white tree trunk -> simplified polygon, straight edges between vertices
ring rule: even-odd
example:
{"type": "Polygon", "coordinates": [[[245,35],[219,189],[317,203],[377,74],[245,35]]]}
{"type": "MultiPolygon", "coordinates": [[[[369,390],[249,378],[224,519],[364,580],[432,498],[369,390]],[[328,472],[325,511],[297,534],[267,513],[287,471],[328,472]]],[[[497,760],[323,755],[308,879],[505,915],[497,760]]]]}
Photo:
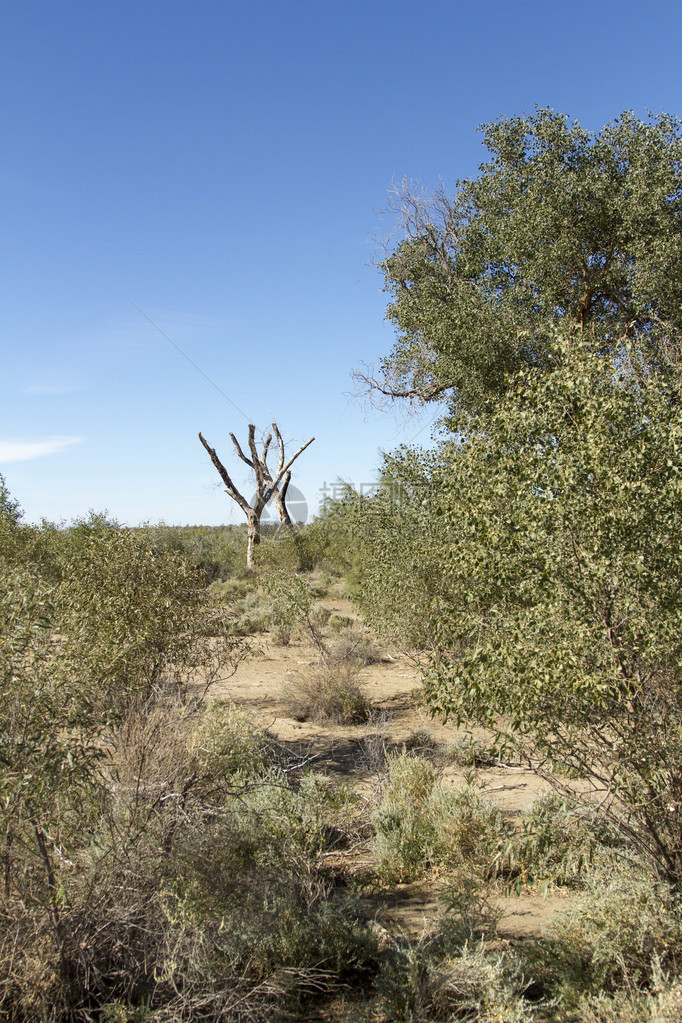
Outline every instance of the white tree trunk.
{"type": "Polygon", "coordinates": [[[254,566],[254,554],[255,548],[260,542],[260,516],[253,515],[248,517],[247,532],[247,568],[252,569],[254,566]]]}

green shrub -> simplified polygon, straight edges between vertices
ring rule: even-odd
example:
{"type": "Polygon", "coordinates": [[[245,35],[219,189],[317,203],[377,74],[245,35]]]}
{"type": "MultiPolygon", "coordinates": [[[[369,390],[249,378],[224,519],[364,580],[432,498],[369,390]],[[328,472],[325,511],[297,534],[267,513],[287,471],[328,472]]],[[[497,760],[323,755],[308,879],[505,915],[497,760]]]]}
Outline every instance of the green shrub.
{"type": "Polygon", "coordinates": [[[375,869],[381,878],[390,883],[410,882],[421,876],[427,867],[428,850],[432,848],[435,837],[434,827],[428,811],[428,803],[436,782],[436,772],[428,760],[403,753],[388,753],[386,758],[387,782],[381,804],[371,817],[375,829],[374,850],[375,869]]]}
{"type": "Polygon", "coordinates": [[[172,527],[160,523],[146,528],[156,552],[173,551],[182,555],[201,571],[206,580],[210,582],[228,581],[232,577],[239,578],[243,572],[244,551],[246,544],[246,531],[244,526],[198,526],[172,527]]]}
{"type": "Polygon", "coordinates": [[[404,741],[404,746],[405,750],[415,753],[432,753],[436,750],[438,745],[432,734],[427,730],[422,728],[414,730],[404,741]]]}
{"type": "Polygon", "coordinates": [[[443,757],[445,761],[462,767],[483,767],[490,766],[498,761],[498,756],[495,750],[487,745],[483,740],[467,733],[457,735],[443,747],[443,757]]]}
{"type": "Polygon", "coordinates": [[[229,702],[213,700],[205,706],[201,720],[191,736],[189,745],[199,767],[213,778],[227,778],[231,777],[250,778],[263,772],[269,762],[269,737],[260,729],[251,724],[245,713],[229,702]]]}
{"type": "Polygon", "coordinates": [[[403,751],[388,754],[386,759],[387,777],[387,785],[385,791],[385,800],[399,804],[407,808],[413,805],[425,805],[433,790],[437,780],[437,773],[435,769],[428,761],[403,751]]]}
{"type": "Polygon", "coordinates": [[[307,525],[295,525],[290,528],[277,528],[269,535],[265,530],[258,548],[256,558],[258,567],[267,571],[282,570],[289,572],[312,572],[325,561],[326,542],[315,522],[307,525]]]}
{"type": "Polygon", "coordinates": [[[227,579],[219,579],[210,584],[209,592],[213,600],[218,604],[228,603],[232,604],[236,601],[243,599],[252,591],[253,579],[244,579],[238,576],[233,576],[227,579]]]}
{"type": "Polygon", "coordinates": [[[104,516],[93,515],[68,529],[26,527],[3,520],[0,527],[0,851],[5,899],[0,914],[0,1006],[9,1019],[52,1021],[77,1018],[80,1011],[150,984],[143,966],[150,947],[162,940],[161,912],[154,894],[158,865],[171,854],[176,832],[185,825],[197,782],[185,744],[187,721],[181,702],[198,674],[209,686],[216,673],[234,665],[239,645],[225,637],[202,638],[207,607],[203,575],[171,546],[156,548],[148,530],[124,530],[104,516]]]}
{"type": "Polygon", "coordinates": [[[452,870],[464,866],[475,870],[483,876],[494,874],[500,850],[504,844],[505,832],[501,815],[494,802],[469,785],[450,787],[438,784],[436,770],[429,761],[405,752],[387,755],[388,780],[381,803],[372,818],[375,829],[374,854],[377,873],[390,883],[413,881],[432,868],[452,870]]]}
{"type": "Polygon", "coordinates": [[[322,606],[316,606],[311,615],[311,620],[316,629],[324,629],[328,624],[330,620],[332,612],[329,608],[322,606]]]}
{"type": "Polygon", "coordinates": [[[581,1023],[678,1023],[682,1016],[682,982],[661,975],[659,970],[654,978],[653,991],[643,991],[630,990],[609,995],[602,993],[582,999],[578,1007],[581,1023]]]}
{"type": "Polygon", "coordinates": [[[414,805],[407,810],[399,803],[386,800],[373,814],[372,821],[375,829],[374,850],[374,860],[376,873],[383,880],[391,884],[412,882],[422,876],[428,865],[426,857],[434,837],[432,823],[422,808],[414,805]]]}
{"type": "Polygon", "coordinates": [[[513,962],[507,962],[504,956],[486,954],[483,946],[460,945],[459,940],[449,941],[442,932],[436,932],[405,948],[396,947],[384,957],[376,985],[381,1003],[387,1018],[396,1023],[430,1023],[456,1021],[475,1023],[528,1023],[537,1018],[521,996],[523,981],[516,971],[513,962]]]}
{"type": "Polygon", "coordinates": [[[547,993],[559,999],[566,1011],[575,1008],[582,999],[628,991],[636,992],[653,986],[657,975],[679,976],[682,968],[682,904],[669,887],[640,866],[624,864],[619,868],[612,864],[600,871],[594,871],[589,875],[584,899],[553,921],[547,930],[541,957],[531,966],[547,993]]]}
{"type": "Polygon", "coordinates": [[[473,786],[465,784],[453,787],[436,786],[429,799],[428,811],[433,830],[432,846],[429,852],[431,861],[449,867],[466,865],[488,875],[495,873],[497,856],[503,843],[506,832],[501,814],[495,802],[473,786]]]}
{"type": "Polygon", "coordinates": [[[506,866],[514,872],[520,871],[524,881],[540,881],[560,885],[576,885],[585,883],[590,869],[613,857],[618,850],[625,852],[625,842],[611,822],[600,815],[597,808],[583,802],[577,803],[553,791],[548,791],[537,796],[521,816],[521,829],[507,851],[506,866]]]}
{"type": "Polygon", "coordinates": [[[359,667],[379,663],[382,658],[381,652],[375,642],[365,634],[357,632],[350,632],[329,647],[329,656],[332,661],[351,661],[356,663],[359,667]]]}
{"type": "Polygon", "coordinates": [[[270,628],[272,620],[272,611],[270,601],[257,591],[250,591],[242,598],[234,600],[227,620],[228,634],[235,636],[248,636],[266,632],[270,628]]]}
{"type": "Polygon", "coordinates": [[[349,616],[337,613],[332,613],[328,623],[329,630],[333,633],[343,633],[353,628],[356,624],[354,619],[349,616]]]}

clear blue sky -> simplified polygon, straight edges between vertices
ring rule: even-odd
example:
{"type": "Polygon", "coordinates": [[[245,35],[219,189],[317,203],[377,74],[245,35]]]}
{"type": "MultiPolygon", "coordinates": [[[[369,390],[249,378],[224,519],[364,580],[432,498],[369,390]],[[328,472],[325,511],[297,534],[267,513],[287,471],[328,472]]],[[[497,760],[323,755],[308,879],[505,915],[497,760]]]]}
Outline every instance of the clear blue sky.
{"type": "Polygon", "coordinates": [[[682,113],[682,6],[678,1],[574,0],[572,4],[381,0],[250,0],[115,0],[6,0],[0,16],[2,247],[0,257],[2,376],[0,395],[0,469],[30,521],[67,519],[105,508],[123,522],[215,523],[239,520],[196,436],[200,429],[248,491],[246,477],[232,457],[228,431],[245,439],[248,420],[263,429],[275,416],[292,449],[314,433],[316,440],[297,465],[294,481],[315,508],[322,485],[341,477],[358,485],[374,479],[381,452],[415,436],[429,441],[429,421],[368,413],[350,396],[352,368],[386,354],[392,344],[380,274],[371,264],[376,239],[391,225],[377,217],[392,181],[407,177],[451,188],[457,178],[473,174],[486,155],[475,128],[482,122],[550,105],[595,130],[625,110],[682,113]],[[239,407],[237,412],[130,303],[135,303],[239,407]]]}

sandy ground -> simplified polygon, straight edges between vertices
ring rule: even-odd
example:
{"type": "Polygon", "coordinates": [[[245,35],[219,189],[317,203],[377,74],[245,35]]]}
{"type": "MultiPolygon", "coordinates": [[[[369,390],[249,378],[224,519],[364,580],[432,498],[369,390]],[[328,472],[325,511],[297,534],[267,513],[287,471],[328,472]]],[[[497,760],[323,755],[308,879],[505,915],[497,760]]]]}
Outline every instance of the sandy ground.
{"type": "MultiPolygon", "coordinates": [[[[353,780],[361,791],[370,792],[377,782],[372,777],[371,749],[379,743],[398,748],[416,732],[428,732],[436,744],[447,743],[457,735],[458,729],[432,718],[419,699],[419,670],[413,660],[394,650],[386,651],[382,662],[365,667],[359,675],[374,709],[373,720],[368,724],[348,726],[295,721],[289,714],[281,689],[300,667],[315,662],[316,652],[306,644],[293,642],[288,646],[276,646],[267,634],[256,637],[257,653],[241,664],[233,678],[214,687],[213,696],[230,700],[245,710],[253,721],[283,742],[299,746],[313,757],[316,770],[353,780]]],[[[400,885],[389,892],[366,897],[368,914],[390,929],[398,929],[413,936],[426,930],[438,911],[438,887],[431,882],[400,885]]],[[[475,781],[512,820],[518,816],[547,784],[527,768],[513,765],[475,770],[475,781]]],[[[518,938],[538,934],[555,915],[567,908],[569,896],[554,893],[545,898],[533,893],[497,898],[502,915],[498,931],[501,938],[518,938]]],[[[339,599],[319,602],[335,613],[358,618],[350,602],[339,599]]],[[[465,769],[449,766],[443,768],[442,783],[455,785],[471,774],[465,769]]],[[[371,863],[369,848],[359,849],[346,865],[352,869],[368,868],[371,863]]]]}

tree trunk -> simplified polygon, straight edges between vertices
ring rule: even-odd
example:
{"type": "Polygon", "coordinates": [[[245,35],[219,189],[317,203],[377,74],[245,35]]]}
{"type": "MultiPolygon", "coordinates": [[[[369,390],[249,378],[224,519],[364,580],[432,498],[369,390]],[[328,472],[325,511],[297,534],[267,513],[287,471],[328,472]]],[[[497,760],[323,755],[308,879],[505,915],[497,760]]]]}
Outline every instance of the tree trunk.
{"type": "Polygon", "coordinates": [[[284,478],[279,490],[274,492],[273,499],[279,515],[282,526],[289,527],[293,525],[291,518],[290,518],[286,504],[286,496],[292,473],[288,472],[284,478]]]}
{"type": "Polygon", "coordinates": [[[254,554],[255,546],[260,543],[260,516],[251,515],[248,517],[247,534],[247,568],[252,569],[254,566],[254,554]]]}

